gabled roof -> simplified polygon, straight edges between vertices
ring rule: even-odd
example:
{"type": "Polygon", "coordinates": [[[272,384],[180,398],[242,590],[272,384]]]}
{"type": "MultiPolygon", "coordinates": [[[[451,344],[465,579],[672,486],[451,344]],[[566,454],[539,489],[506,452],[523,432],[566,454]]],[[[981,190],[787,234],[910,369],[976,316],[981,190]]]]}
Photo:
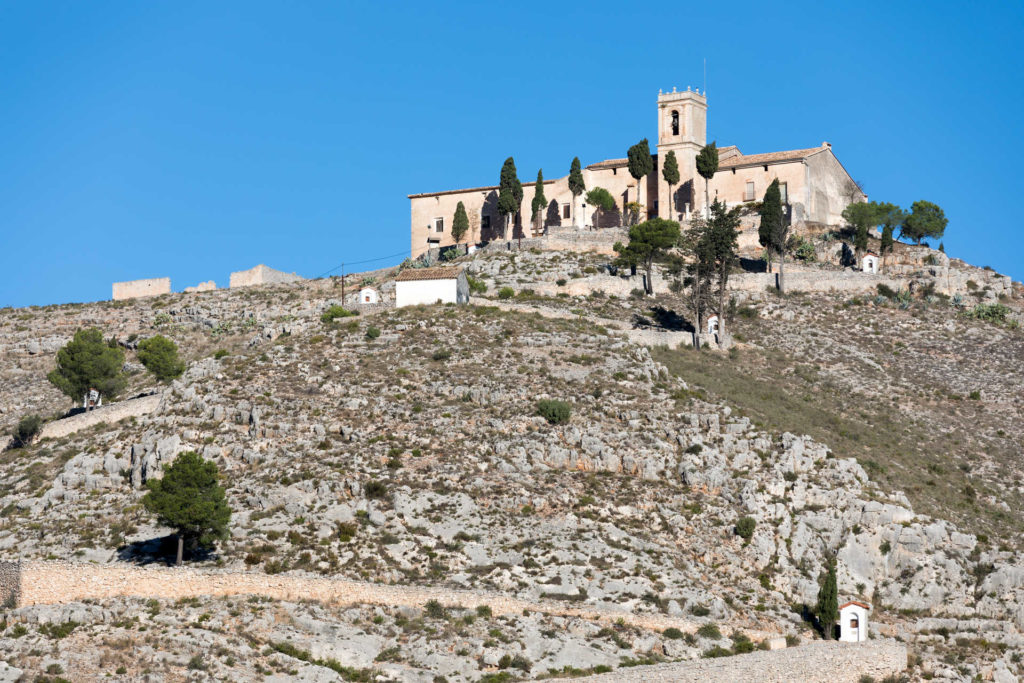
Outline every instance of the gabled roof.
{"type": "Polygon", "coordinates": [[[586,166],[587,170],[596,170],[623,167],[628,166],[628,159],[624,158],[619,158],[615,159],[611,159],[605,160],[586,166]]]}
{"type": "Polygon", "coordinates": [[[449,266],[445,267],[415,268],[408,268],[402,271],[395,279],[396,282],[401,281],[415,281],[455,279],[460,275],[463,269],[458,266],[449,266]]]}
{"type": "Polygon", "coordinates": [[[857,601],[848,601],[838,607],[839,611],[847,607],[854,605],[870,611],[871,607],[863,602],[857,601]]]}
{"type": "Polygon", "coordinates": [[[749,155],[738,154],[725,159],[720,156],[719,170],[751,166],[799,161],[830,149],[832,149],[827,143],[819,147],[749,155]]]}
{"type": "Polygon", "coordinates": [[[732,145],[720,148],[718,148],[719,162],[738,156],[742,156],[742,154],[736,145],[732,145]]]}

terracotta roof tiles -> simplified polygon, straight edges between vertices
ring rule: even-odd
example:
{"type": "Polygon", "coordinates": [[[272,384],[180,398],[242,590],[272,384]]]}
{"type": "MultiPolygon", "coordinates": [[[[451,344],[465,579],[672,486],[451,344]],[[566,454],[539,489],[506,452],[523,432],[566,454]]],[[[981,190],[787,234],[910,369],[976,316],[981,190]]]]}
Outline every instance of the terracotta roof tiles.
{"type": "Polygon", "coordinates": [[[462,271],[462,268],[458,266],[449,266],[447,267],[409,268],[402,271],[395,279],[396,282],[401,281],[412,281],[435,280],[453,279],[457,278],[462,271]]]}

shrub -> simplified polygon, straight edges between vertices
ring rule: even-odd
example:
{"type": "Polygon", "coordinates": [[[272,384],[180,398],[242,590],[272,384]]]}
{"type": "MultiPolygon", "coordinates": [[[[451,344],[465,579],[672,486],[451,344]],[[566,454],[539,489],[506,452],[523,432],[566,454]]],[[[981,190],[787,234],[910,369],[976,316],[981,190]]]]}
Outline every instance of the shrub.
{"type": "Polygon", "coordinates": [[[436,600],[428,600],[424,606],[427,616],[436,619],[444,619],[447,615],[445,608],[436,600]]]}
{"type": "Polygon", "coordinates": [[[372,340],[379,338],[381,334],[381,331],[378,327],[370,326],[366,331],[365,335],[367,339],[372,340]]]}
{"type": "Polygon", "coordinates": [[[568,422],[571,414],[571,406],[566,401],[545,399],[537,402],[537,414],[545,418],[551,424],[562,424],[568,422]]]}
{"type": "Polygon", "coordinates": [[[21,418],[13,431],[14,443],[14,447],[18,448],[26,446],[41,430],[42,420],[38,415],[26,415],[21,418]]]}
{"type": "Polygon", "coordinates": [[[895,300],[897,297],[897,293],[888,286],[882,283],[878,283],[876,287],[877,291],[879,295],[891,300],[895,300]]]}
{"type": "Polygon", "coordinates": [[[664,630],[663,634],[666,638],[673,639],[682,639],[684,635],[682,631],[675,627],[671,627],[664,630]]]}
{"type": "Polygon", "coordinates": [[[482,281],[467,275],[467,282],[471,293],[482,294],[487,291],[487,285],[482,281]]]}
{"type": "Polygon", "coordinates": [[[691,614],[695,616],[701,617],[706,616],[710,614],[710,609],[703,605],[695,604],[690,609],[691,614]]]}
{"type": "Polygon", "coordinates": [[[506,286],[501,288],[498,292],[498,298],[502,300],[506,300],[512,298],[515,294],[514,290],[510,287],[506,286]]]}
{"type": "Polygon", "coordinates": [[[52,639],[62,639],[68,636],[79,624],[73,620],[58,624],[54,623],[40,624],[39,629],[40,633],[47,636],[52,639]]]}
{"type": "Polygon", "coordinates": [[[568,281],[564,278],[558,278],[560,279],[556,280],[556,285],[560,287],[565,285],[568,281]]]}
{"type": "Polygon", "coordinates": [[[981,394],[979,390],[975,390],[971,392],[970,391],[969,398],[972,400],[980,400],[981,398],[981,394]]]}
{"type": "Polygon", "coordinates": [[[218,360],[225,357],[229,355],[228,350],[222,348],[214,351],[213,357],[218,360]]]}
{"type": "Polygon", "coordinates": [[[321,316],[321,322],[327,324],[332,322],[337,319],[342,318],[351,317],[359,315],[358,311],[351,311],[339,305],[331,305],[321,316]]]}
{"type": "Polygon", "coordinates": [[[713,640],[717,640],[721,639],[722,635],[716,623],[708,623],[701,626],[697,631],[697,635],[701,637],[713,640]]]}
{"type": "Polygon", "coordinates": [[[745,516],[738,521],[735,528],[735,533],[746,541],[749,541],[752,537],[757,522],[751,516],[745,516]]]}
{"type": "Polygon", "coordinates": [[[185,366],[184,362],[179,359],[177,345],[171,340],[161,335],[157,335],[139,342],[137,355],[140,362],[160,381],[168,381],[180,376],[184,372],[185,366]]]}
{"type": "Polygon", "coordinates": [[[453,353],[448,349],[437,349],[432,355],[432,360],[437,361],[442,361],[450,359],[453,353]]]}
{"type": "Polygon", "coordinates": [[[977,304],[968,314],[968,316],[976,319],[998,323],[1005,323],[1012,309],[1002,304],[994,303],[992,304],[977,304]]]}
{"type": "Polygon", "coordinates": [[[383,499],[387,494],[387,487],[385,483],[380,481],[369,481],[364,488],[364,492],[367,497],[373,499],[383,499]]]}
{"type": "Polygon", "coordinates": [[[887,539],[880,544],[880,550],[881,554],[886,555],[891,551],[891,544],[887,539]]]}

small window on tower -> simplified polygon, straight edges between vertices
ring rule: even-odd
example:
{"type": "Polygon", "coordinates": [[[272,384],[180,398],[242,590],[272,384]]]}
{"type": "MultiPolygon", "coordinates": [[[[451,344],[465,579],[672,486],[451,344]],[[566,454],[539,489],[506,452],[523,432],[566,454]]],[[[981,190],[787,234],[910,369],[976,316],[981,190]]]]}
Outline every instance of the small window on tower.
{"type": "Polygon", "coordinates": [[[562,219],[571,219],[571,205],[568,203],[564,203],[562,206],[562,219]]]}
{"type": "Polygon", "coordinates": [[[745,185],[744,201],[753,201],[755,196],[754,183],[753,181],[747,181],[745,185]]]}
{"type": "Polygon", "coordinates": [[[679,135],[679,115],[678,111],[673,111],[672,114],[671,123],[672,135],[679,135]]]}
{"type": "Polygon", "coordinates": [[[442,233],[444,230],[443,224],[444,220],[442,216],[434,219],[434,231],[437,233],[442,233]]]}

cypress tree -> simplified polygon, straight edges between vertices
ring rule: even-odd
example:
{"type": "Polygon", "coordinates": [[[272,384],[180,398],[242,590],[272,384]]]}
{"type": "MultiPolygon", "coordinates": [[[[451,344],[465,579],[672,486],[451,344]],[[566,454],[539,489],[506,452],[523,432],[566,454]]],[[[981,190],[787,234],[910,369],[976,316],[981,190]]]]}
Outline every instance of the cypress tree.
{"type": "Polygon", "coordinates": [[[572,162],[568,179],[568,187],[573,196],[572,209],[572,217],[573,225],[576,226],[575,211],[575,199],[584,192],[586,188],[584,180],[582,175],[580,162],[578,157],[574,157],[572,162]]]}
{"type": "Polygon", "coordinates": [[[505,239],[509,239],[509,228],[513,215],[519,212],[523,196],[522,184],[519,182],[513,157],[509,157],[505,161],[501,170],[499,186],[498,207],[499,213],[505,217],[505,239]]]}
{"type": "Polygon", "coordinates": [[[724,346],[726,342],[726,316],[725,299],[730,271],[738,259],[738,239],[741,221],[741,207],[727,208],[725,204],[717,201],[712,204],[711,211],[712,216],[702,237],[708,242],[703,248],[703,252],[711,257],[714,271],[718,281],[717,313],[719,320],[719,345],[724,346]]]}
{"type": "Polygon", "coordinates": [[[532,220],[537,228],[541,227],[542,216],[547,204],[547,201],[544,193],[542,169],[538,170],[537,179],[535,185],[535,193],[531,202],[532,216],[532,220]]]}
{"type": "Polygon", "coordinates": [[[883,229],[883,232],[880,241],[880,250],[884,262],[886,254],[892,252],[894,244],[893,235],[893,226],[886,224],[883,229]]]}
{"type": "Polygon", "coordinates": [[[696,157],[696,165],[698,172],[705,180],[705,208],[706,216],[710,219],[709,181],[714,176],[718,169],[719,165],[719,157],[715,140],[713,142],[703,147],[696,157]]]}
{"type": "Polygon", "coordinates": [[[817,614],[824,639],[831,639],[833,635],[833,628],[839,617],[836,569],[835,560],[830,560],[825,578],[819,590],[817,609],[817,614]]]}
{"type": "MultiPolygon", "coordinates": [[[[760,211],[759,239],[761,244],[767,248],[770,265],[772,252],[778,253],[782,259],[785,241],[784,219],[781,201],[781,194],[777,180],[773,180],[765,192],[760,211]]],[[[780,287],[781,283],[781,271],[780,273],[780,287]]]]}
{"type": "Polygon", "coordinates": [[[653,160],[650,152],[648,140],[645,138],[628,149],[628,168],[631,175],[637,182],[637,203],[642,205],[645,204],[641,190],[642,179],[648,175],[653,171],[653,160]]]}
{"type": "Polygon", "coordinates": [[[458,201],[452,224],[452,236],[457,246],[469,229],[469,219],[463,201],[458,201]]]}
{"type": "Polygon", "coordinates": [[[669,218],[674,220],[675,203],[675,199],[673,195],[673,186],[679,182],[680,178],[680,173],[677,160],[674,151],[669,151],[666,155],[663,163],[662,172],[663,178],[669,186],[669,218]]]}

